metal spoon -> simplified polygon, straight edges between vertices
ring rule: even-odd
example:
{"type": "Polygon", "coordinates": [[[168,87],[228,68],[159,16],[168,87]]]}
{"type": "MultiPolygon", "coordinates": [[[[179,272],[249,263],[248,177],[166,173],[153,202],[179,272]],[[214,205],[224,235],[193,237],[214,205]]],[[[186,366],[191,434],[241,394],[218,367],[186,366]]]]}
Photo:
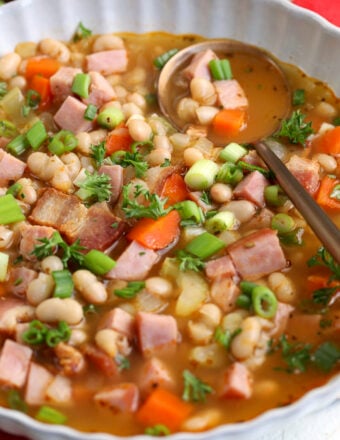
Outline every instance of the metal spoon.
{"type": "Polygon", "coordinates": [[[223,54],[227,57],[236,53],[241,53],[252,57],[256,57],[268,64],[269,68],[274,70],[278,83],[285,88],[286,93],[281,93],[274,106],[280,110],[275,110],[275,114],[269,115],[268,121],[272,118],[273,124],[265,128],[253,129],[248,139],[243,139],[247,134],[247,127],[244,131],[242,142],[252,142],[258,154],[261,158],[274,173],[278,182],[295,206],[303,216],[313,231],[333,257],[340,265],[340,232],[338,228],[291,173],[279,158],[272,151],[263,139],[276,131],[281,120],[285,118],[290,112],[291,95],[285,75],[274,59],[261,49],[233,40],[210,40],[189,46],[179,52],[168,61],[161,71],[158,82],[158,101],[163,114],[169,119],[179,131],[185,131],[187,127],[179,118],[176,111],[176,102],[173,92],[175,75],[186,66],[192,56],[204,50],[211,49],[218,54],[223,54]]]}

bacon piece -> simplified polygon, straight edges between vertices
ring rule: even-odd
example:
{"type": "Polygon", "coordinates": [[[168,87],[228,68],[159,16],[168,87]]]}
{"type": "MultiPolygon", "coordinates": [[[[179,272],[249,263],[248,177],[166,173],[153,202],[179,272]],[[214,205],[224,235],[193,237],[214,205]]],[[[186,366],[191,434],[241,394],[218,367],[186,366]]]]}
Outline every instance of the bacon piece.
{"type": "Polygon", "coordinates": [[[208,278],[213,279],[223,276],[232,278],[236,276],[236,270],[234,265],[230,257],[228,255],[212,260],[208,261],[205,265],[205,272],[208,278]]]}
{"type": "Polygon", "coordinates": [[[159,315],[151,313],[138,312],[136,316],[137,331],[140,348],[144,356],[149,356],[160,350],[167,349],[171,349],[176,346],[178,335],[177,322],[171,315],[159,315]]]}
{"type": "Polygon", "coordinates": [[[218,104],[224,108],[227,109],[245,108],[249,106],[248,100],[243,89],[237,80],[232,79],[228,80],[214,81],[213,83],[217,92],[218,104]]]}
{"type": "Polygon", "coordinates": [[[125,49],[116,49],[112,50],[108,50],[94,53],[86,56],[87,67],[87,71],[95,71],[99,72],[104,75],[109,75],[113,73],[121,73],[126,71],[128,63],[127,53],[125,49]]]}
{"type": "Polygon", "coordinates": [[[269,229],[262,229],[242,238],[228,246],[227,251],[231,257],[237,271],[244,279],[251,280],[256,280],[275,271],[278,271],[286,267],[286,260],[278,239],[276,231],[269,229]]]}
{"type": "Polygon", "coordinates": [[[54,116],[54,120],[58,126],[65,130],[69,130],[75,133],[86,131],[90,131],[93,127],[93,122],[84,118],[84,114],[86,110],[87,106],[83,103],[77,99],[69,95],[62,104],[54,116]]]}
{"type": "Polygon", "coordinates": [[[53,233],[57,231],[53,228],[48,226],[30,225],[25,224],[20,230],[21,234],[20,249],[20,254],[26,259],[32,261],[36,261],[37,259],[35,255],[32,255],[33,249],[34,251],[35,246],[43,244],[38,240],[45,238],[52,238],[53,233]]]}
{"type": "Polygon", "coordinates": [[[73,347],[65,343],[61,342],[55,346],[54,351],[57,357],[59,365],[62,370],[63,374],[67,376],[73,376],[79,374],[83,372],[86,366],[84,356],[80,351],[73,347]]]}
{"type": "Polygon", "coordinates": [[[152,267],[158,262],[159,256],[155,251],[145,248],[133,240],[130,244],[119,257],[116,261],[116,266],[109,272],[105,276],[105,278],[112,279],[117,279],[131,281],[141,280],[145,279],[152,267]]]}
{"type": "Polygon", "coordinates": [[[25,322],[29,321],[33,319],[35,315],[35,311],[34,307],[30,306],[19,300],[10,298],[0,298],[0,333],[13,333],[16,331],[16,327],[19,322],[25,322]]]}
{"type": "Polygon", "coordinates": [[[224,313],[228,313],[232,311],[235,307],[237,297],[239,296],[240,290],[233,280],[228,276],[221,276],[214,279],[211,288],[211,292],[210,292],[212,300],[215,303],[221,308],[224,313]]]}
{"type": "Polygon", "coordinates": [[[15,181],[22,177],[24,173],[26,167],[26,163],[20,160],[8,153],[7,153],[2,149],[0,149],[0,186],[5,186],[11,181],[15,181]]]}
{"type": "Polygon", "coordinates": [[[57,375],[48,386],[46,390],[46,399],[55,403],[70,403],[72,399],[72,388],[71,381],[69,378],[59,375],[57,375]]]}
{"type": "Polygon", "coordinates": [[[108,407],[112,410],[119,412],[131,413],[135,412],[138,408],[139,404],[139,390],[137,386],[133,383],[122,383],[113,386],[109,389],[103,390],[95,394],[94,399],[98,404],[108,407]]]}
{"type": "Polygon", "coordinates": [[[92,104],[101,107],[105,103],[109,101],[115,99],[116,95],[111,85],[99,72],[94,71],[89,73],[91,80],[89,93],[89,97],[87,99],[83,99],[83,102],[87,104],[92,104]]]}
{"type": "Polygon", "coordinates": [[[313,195],[317,190],[319,186],[320,179],[319,172],[320,166],[318,162],[310,159],[300,157],[296,155],[292,155],[286,165],[290,171],[301,184],[309,193],[313,195]]]}
{"type": "Polygon", "coordinates": [[[152,357],[146,361],[142,368],[140,376],[138,381],[141,391],[148,395],[152,390],[159,387],[166,388],[171,388],[174,384],[174,378],[170,372],[169,368],[163,361],[156,357],[152,357]]]}
{"type": "Polygon", "coordinates": [[[257,171],[253,171],[245,177],[242,181],[238,183],[233,192],[233,195],[237,198],[245,199],[255,204],[260,207],[264,207],[265,204],[264,193],[265,188],[270,184],[263,174],[257,171]]]}
{"type": "Polygon", "coordinates": [[[31,359],[33,352],[29,347],[19,344],[9,339],[7,339],[4,344],[0,357],[0,383],[15,387],[20,388],[24,385],[28,372],[31,359]]]}
{"type": "Polygon", "coordinates": [[[109,176],[111,181],[111,194],[110,203],[113,204],[117,201],[121,193],[123,185],[123,180],[124,174],[123,169],[124,168],[119,165],[103,165],[99,168],[98,173],[101,174],[105,174],[109,176]]]}
{"type": "Polygon", "coordinates": [[[234,398],[247,399],[251,397],[252,393],[252,379],[249,371],[245,365],[238,362],[234,362],[226,371],[224,374],[222,387],[221,388],[220,397],[225,398],[234,398]]]}
{"type": "Polygon", "coordinates": [[[50,82],[51,92],[53,96],[55,101],[61,101],[65,100],[68,96],[72,94],[72,85],[74,78],[78,73],[82,73],[82,70],[79,68],[61,66],[55,74],[50,77],[50,82]]]}
{"type": "Polygon", "coordinates": [[[53,379],[53,375],[45,368],[33,362],[31,362],[28,375],[25,393],[25,400],[27,404],[32,405],[41,405],[45,403],[46,398],[46,391],[49,385],[53,379]]]}
{"type": "Polygon", "coordinates": [[[211,81],[211,75],[209,67],[209,62],[214,59],[218,59],[217,55],[210,49],[205,50],[194,55],[188,67],[183,70],[183,75],[190,80],[197,77],[206,79],[211,81]]]}
{"type": "Polygon", "coordinates": [[[135,332],[135,318],[129,313],[119,307],[115,307],[115,308],[106,313],[101,321],[98,326],[98,330],[108,328],[116,331],[128,337],[129,340],[133,339],[135,332]]]}
{"type": "Polygon", "coordinates": [[[87,344],[85,348],[84,353],[96,368],[98,368],[102,373],[108,377],[113,377],[118,376],[119,372],[118,366],[114,360],[104,352],[98,348],[92,345],[87,344]]]}
{"type": "Polygon", "coordinates": [[[31,269],[24,267],[15,267],[11,268],[8,282],[6,284],[7,288],[12,294],[23,298],[26,294],[27,289],[30,282],[37,277],[37,272],[31,269]]]}

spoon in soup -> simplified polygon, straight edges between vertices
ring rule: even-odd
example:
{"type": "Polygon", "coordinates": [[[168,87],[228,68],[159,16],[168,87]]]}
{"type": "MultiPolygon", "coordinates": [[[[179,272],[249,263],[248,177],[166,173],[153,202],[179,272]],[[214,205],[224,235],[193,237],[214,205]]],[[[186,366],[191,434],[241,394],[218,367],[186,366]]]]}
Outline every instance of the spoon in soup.
{"type": "Polygon", "coordinates": [[[231,139],[218,137],[208,132],[208,137],[217,145],[227,145],[230,141],[242,143],[251,143],[260,157],[274,174],[277,181],[292,202],[305,219],[316,235],[336,261],[340,264],[340,230],[331,220],[272,150],[266,142],[266,138],[277,131],[282,120],[288,116],[291,110],[291,94],[287,79],[279,66],[268,53],[254,46],[232,40],[223,39],[206,41],[191,45],[181,50],[168,61],[161,71],[158,82],[158,99],[161,110],[179,131],[186,131],[188,123],[180,118],[177,113],[177,106],[179,99],[187,94],[188,82],[183,83],[183,77],[181,73],[194,55],[210,49],[220,56],[230,59],[235,57],[236,71],[233,64],[233,73],[236,79],[243,78],[242,86],[249,101],[248,122],[246,127],[231,139]],[[263,99],[263,88],[266,88],[266,100],[263,99]]]}

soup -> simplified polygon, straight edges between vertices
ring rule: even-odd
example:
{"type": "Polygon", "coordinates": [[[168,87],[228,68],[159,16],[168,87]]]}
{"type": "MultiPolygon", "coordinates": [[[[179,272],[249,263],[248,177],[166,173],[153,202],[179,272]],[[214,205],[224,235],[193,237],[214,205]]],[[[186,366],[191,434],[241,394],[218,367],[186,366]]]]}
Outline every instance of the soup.
{"type": "MultiPolygon", "coordinates": [[[[218,146],[210,140],[210,131],[219,112],[226,110],[210,70],[204,86],[194,71],[175,107],[188,122],[186,133],[178,133],[158,110],[156,91],[157,78],[165,60],[175,51],[203,38],[156,33],[141,35],[129,34],[93,36],[81,23],[69,43],[48,39],[18,44],[13,52],[0,59],[1,94],[0,207],[0,273],[1,279],[0,318],[0,399],[3,406],[22,411],[45,423],[65,424],[85,432],[106,432],[123,436],[145,433],[163,435],[180,431],[199,432],[223,424],[247,421],[269,409],[291,404],[313,388],[321,386],[339,371],[339,266],[324,249],[249,144],[243,144],[242,132],[254,116],[247,109],[261,107],[269,98],[265,78],[257,77],[258,93],[248,96],[238,78],[244,65],[236,55],[229,60],[233,77],[225,80],[245,96],[242,105],[232,107],[246,116],[232,135],[223,124],[223,136],[231,136],[225,146],[218,146]],[[213,96],[207,104],[202,89],[214,87],[213,96]],[[192,96],[189,85],[196,77],[200,84],[192,96]]],[[[309,192],[338,224],[339,220],[339,101],[323,83],[308,77],[293,66],[282,64],[292,91],[292,110],[268,142],[309,192]]],[[[247,76],[255,70],[248,59],[247,76]]]]}

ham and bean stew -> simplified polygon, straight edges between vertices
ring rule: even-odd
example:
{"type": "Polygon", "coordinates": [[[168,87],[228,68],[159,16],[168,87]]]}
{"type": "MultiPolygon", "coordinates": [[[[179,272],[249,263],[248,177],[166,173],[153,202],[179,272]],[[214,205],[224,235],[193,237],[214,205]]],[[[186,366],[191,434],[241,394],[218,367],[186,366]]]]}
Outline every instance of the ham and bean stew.
{"type": "MultiPolygon", "coordinates": [[[[162,34],[117,34],[94,35],[81,23],[69,43],[50,39],[22,43],[0,59],[0,405],[24,412],[45,423],[65,424],[85,432],[106,432],[124,436],[143,433],[160,436],[180,431],[201,432],[222,424],[247,421],[269,409],[289,405],[310,390],[324,384],[340,370],[340,267],[314,235],[251,146],[242,139],[242,131],[256,119],[257,109],[275,103],[276,88],[271,87],[267,71],[243,54],[223,55],[208,51],[196,54],[177,76],[173,97],[179,117],[187,123],[185,132],[177,132],[158,109],[156,87],[160,70],[175,52],[203,38],[162,34]],[[229,139],[223,146],[214,143],[212,133],[229,139]]],[[[292,93],[291,111],[267,142],[322,208],[340,225],[340,103],[327,87],[289,65],[283,65],[292,93]]]]}

